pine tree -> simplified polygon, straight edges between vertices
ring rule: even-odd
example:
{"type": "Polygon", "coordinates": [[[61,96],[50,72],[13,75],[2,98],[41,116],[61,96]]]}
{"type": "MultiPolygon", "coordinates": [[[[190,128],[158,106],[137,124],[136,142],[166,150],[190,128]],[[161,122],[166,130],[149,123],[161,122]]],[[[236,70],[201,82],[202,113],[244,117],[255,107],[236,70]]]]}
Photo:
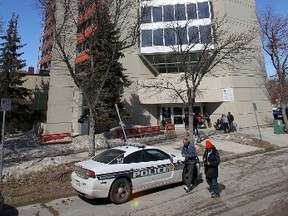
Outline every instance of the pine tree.
{"type": "Polygon", "coordinates": [[[17,71],[21,69],[26,65],[24,60],[19,59],[23,53],[17,51],[26,45],[20,45],[21,39],[18,35],[18,17],[13,13],[12,17],[8,24],[8,27],[5,34],[0,37],[1,41],[0,46],[0,98],[12,98],[12,110],[7,113],[7,123],[12,127],[18,129],[23,122],[30,120],[31,112],[28,106],[28,101],[27,97],[30,95],[30,91],[22,86],[25,80],[17,71]]]}
{"type": "Polygon", "coordinates": [[[119,104],[119,109],[123,108],[123,104],[121,104],[121,98],[124,92],[124,87],[129,87],[130,82],[124,73],[124,69],[122,65],[119,61],[124,56],[122,52],[122,47],[124,46],[120,40],[120,33],[118,28],[111,22],[111,18],[109,15],[109,9],[105,3],[98,3],[93,22],[97,27],[87,39],[89,41],[88,54],[91,57],[82,66],[84,74],[85,74],[83,82],[83,89],[89,96],[89,101],[97,101],[97,104],[93,104],[96,117],[96,123],[101,124],[108,125],[118,120],[117,114],[115,110],[115,103],[119,104]],[[97,100],[94,100],[95,96],[98,96],[97,100]]]}

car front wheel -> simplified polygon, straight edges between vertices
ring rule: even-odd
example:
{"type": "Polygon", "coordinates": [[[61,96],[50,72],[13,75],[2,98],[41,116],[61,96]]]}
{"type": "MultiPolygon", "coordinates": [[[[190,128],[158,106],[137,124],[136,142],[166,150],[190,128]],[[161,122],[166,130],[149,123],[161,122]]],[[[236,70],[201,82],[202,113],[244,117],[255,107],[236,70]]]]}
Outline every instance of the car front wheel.
{"type": "Polygon", "coordinates": [[[125,178],[119,178],[121,179],[117,179],[113,184],[110,190],[109,198],[113,203],[118,204],[126,202],[130,198],[132,191],[131,187],[131,183],[125,178]]]}

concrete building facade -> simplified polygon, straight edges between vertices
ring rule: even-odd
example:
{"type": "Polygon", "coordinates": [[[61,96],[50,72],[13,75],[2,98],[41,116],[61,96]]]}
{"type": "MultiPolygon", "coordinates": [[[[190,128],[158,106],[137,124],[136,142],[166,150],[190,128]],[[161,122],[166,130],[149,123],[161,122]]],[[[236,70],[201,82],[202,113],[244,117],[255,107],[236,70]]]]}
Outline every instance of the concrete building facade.
{"type": "MultiPolygon", "coordinates": [[[[190,21],[187,27],[187,41],[192,32],[197,32],[199,39],[196,43],[195,49],[191,50],[191,55],[201,50],[201,32],[214,32],[210,25],[215,17],[226,17],[226,28],[235,33],[258,25],[255,0],[153,0],[149,1],[141,0],[139,4],[139,14],[142,18],[141,31],[139,42],[133,47],[125,50],[125,57],[121,61],[132,84],[125,92],[124,101],[132,117],[125,124],[158,125],[164,117],[178,127],[184,127],[183,118],[187,112],[187,108],[180,99],[175,99],[173,92],[165,91],[156,93],[139,88],[139,83],[155,81],[162,79],[177,80],[182,71],[180,66],[171,57],[171,46],[177,42],[176,37],[168,40],[169,28],[164,26],[168,23],[190,21]],[[144,6],[146,11],[143,17],[144,6]]],[[[195,99],[196,104],[194,110],[198,113],[210,113],[213,122],[224,113],[231,112],[234,116],[238,127],[247,127],[256,126],[255,113],[255,107],[260,125],[268,124],[272,117],[271,105],[267,97],[264,84],[265,70],[264,58],[261,49],[261,39],[259,34],[255,43],[259,48],[259,52],[255,53],[250,62],[243,66],[241,70],[234,70],[219,66],[204,77],[199,89],[201,93],[195,99]]],[[[50,71],[49,93],[47,114],[46,133],[72,132],[81,133],[81,125],[78,120],[82,113],[81,100],[81,95],[75,86],[64,65],[59,58],[51,56],[50,63],[40,60],[41,69],[50,71]]],[[[75,44],[71,44],[70,48],[76,50],[75,59],[76,63],[88,57],[81,47],[79,51],[79,41],[77,37],[77,32],[75,28],[75,44]]],[[[78,20],[82,19],[84,15],[93,11],[93,3],[89,9],[78,15],[78,20]]],[[[52,45],[46,53],[42,51],[46,55],[54,49],[52,45]]],[[[57,15],[57,4],[53,10],[57,15]]],[[[58,23],[54,21],[54,28],[58,23]]],[[[51,0],[54,4],[57,0],[51,0]]],[[[44,48],[48,46],[43,43],[44,48]]]]}

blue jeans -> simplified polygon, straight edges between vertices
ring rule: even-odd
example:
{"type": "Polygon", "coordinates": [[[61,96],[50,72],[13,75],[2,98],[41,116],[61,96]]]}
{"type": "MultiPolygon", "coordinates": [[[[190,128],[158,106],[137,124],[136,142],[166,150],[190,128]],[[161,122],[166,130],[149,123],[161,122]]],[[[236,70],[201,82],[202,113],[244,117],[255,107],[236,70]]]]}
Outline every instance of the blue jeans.
{"type": "Polygon", "coordinates": [[[218,181],[217,183],[217,178],[210,178],[206,176],[206,180],[212,191],[213,192],[216,194],[219,194],[220,191],[219,190],[218,181]]]}
{"type": "Polygon", "coordinates": [[[193,126],[193,135],[194,135],[198,136],[199,132],[198,131],[198,124],[197,126],[193,126]]]}

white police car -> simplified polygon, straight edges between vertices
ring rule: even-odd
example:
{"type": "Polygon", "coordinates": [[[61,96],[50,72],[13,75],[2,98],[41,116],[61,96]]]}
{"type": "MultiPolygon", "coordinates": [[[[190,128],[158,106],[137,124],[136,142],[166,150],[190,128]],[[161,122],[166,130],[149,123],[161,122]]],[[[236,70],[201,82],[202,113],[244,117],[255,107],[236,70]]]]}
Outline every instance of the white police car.
{"type": "MultiPolygon", "coordinates": [[[[134,193],[145,190],[182,181],[183,164],[184,159],[179,152],[179,156],[171,155],[158,148],[150,146],[128,145],[123,145],[125,146],[116,147],[109,149],[97,155],[92,159],[76,163],[74,167],[74,170],[71,175],[71,182],[72,186],[79,195],[89,198],[105,198],[109,197],[112,202],[119,204],[127,201],[132,193],[134,193]]],[[[195,174],[199,177],[199,160],[197,160],[195,174]]]]}

